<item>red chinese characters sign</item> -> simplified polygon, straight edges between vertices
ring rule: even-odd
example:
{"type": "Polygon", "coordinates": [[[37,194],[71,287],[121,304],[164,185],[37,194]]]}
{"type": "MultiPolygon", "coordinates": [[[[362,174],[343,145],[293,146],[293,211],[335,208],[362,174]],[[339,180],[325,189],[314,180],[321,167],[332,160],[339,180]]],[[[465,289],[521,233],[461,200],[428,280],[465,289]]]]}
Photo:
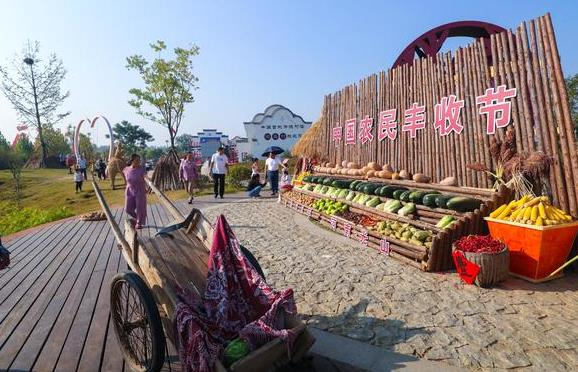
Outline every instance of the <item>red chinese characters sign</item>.
{"type": "MultiPolygon", "coordinates": [[[[508,89],[504,84],[494,88],[487,89],[484,94],[475,98],[475,103],[478,107],[478,114],[486,120],[486,134],[494,134],[497,128],[503,128],[511,123],[511,104],[510,99],[516,97],[517,89],[513,88],[508,89]]],[[[466,102],[453,95],[441,98],[439,103],[434,105],[434,111],[433,120],[429,121],[439,136],[446,136],[453,132],[457,135],[462,134],[464,127],[461,120],[461,112],[466,102]]],[[[353,118],[346,121],[344,129],[346,145],[365,144],[373,141],[374,119],[366,114],[363,119],[359,121],[359,127],[357,123],[357,119],[353,118]]],[[[403,111],[403,116],[399,119],[402,123],[401,132],[407,132],[410,138],[416,138],[420,130],[425,129],[428,124],[425,106],[415,101],[411,106],[403,111]]],[[[398,138],[398,127],[397,108],[380,111],[377,122],[376,136],[378,141],[388,140],[393,141],[398,138]]],[[[332,141],[341,141],[343,134],[343,128],[337,124],[332,128],[332,141]]]]}

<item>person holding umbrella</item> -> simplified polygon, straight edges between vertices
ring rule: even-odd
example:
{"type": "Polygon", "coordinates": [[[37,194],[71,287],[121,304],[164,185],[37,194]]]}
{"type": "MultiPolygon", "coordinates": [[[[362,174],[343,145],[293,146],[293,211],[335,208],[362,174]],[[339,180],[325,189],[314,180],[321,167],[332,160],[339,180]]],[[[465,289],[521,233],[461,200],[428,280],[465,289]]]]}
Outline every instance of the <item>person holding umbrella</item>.
{"type": "Polygon", "coordinates": [[[271,189],[272,191],[271,195],[273,196],[277,194],[279,190],[279,167],[286,168],[279,158],[275,156],[283,152],[281,148],[274,146],[268,148],[263,155],[264,157],[267,152],[269,156],[266,161],[265,165],[267,173],[266,176],[269,180],[271,189]]]}

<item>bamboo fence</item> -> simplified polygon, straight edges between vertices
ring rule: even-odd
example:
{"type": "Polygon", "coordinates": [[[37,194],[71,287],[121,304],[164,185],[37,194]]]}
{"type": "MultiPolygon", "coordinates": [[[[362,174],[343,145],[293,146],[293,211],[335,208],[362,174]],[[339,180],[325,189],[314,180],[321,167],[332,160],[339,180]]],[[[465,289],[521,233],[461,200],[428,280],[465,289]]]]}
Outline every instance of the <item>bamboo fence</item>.
{"type": "Polygon", "coordinates": [[[578,217],[578,166],[577,147],[560,60],[550,14],[521,24],[517,29],[491,36],[491,56],[486,58],[483,41],[478,40],[453,52],[443,53],[371,75],[332,94],[325,96],[320,120],[306,132],[294,149],[293,153],[335,163],[345,160],[363,164],[372,161],[390,165],[397,170],[405,169],[413,173],[424,173],[431,176],[434,183],[448,176],[455,176],[461,186],[489,188],[491,181],[481,173],[466,169],[468,164],[481,162],[495,169],[496,165],[489,152],[489,145],[493,135],[502,140],[506,129],[512,126],[516,133],[517,151],[542,151],[553,158],[549,180],[554,203],[578,217]],[[511,123],[506,127],[497,129],[495,134],[486,134],[486,116],[479,113],[476,97],[484,94],[485,90],[500,85],[517,89],[517,96],[511,99],[511,123]],[[465,102],[460,115],[463,132],[440,136],[434,128],[434,106],[452,93],[465,102]],[[345,138],[345,122],[354,118],[357,124],[367,115],[373,118],[373,140],[362,145],[358,139],[355,145],[345,145],[344,141],[331,141],[332,127],[342,126],[345,138]],[[426,125],[413,139],[401,129],[405,112],[415,102],[426,107],[426,125]],[[378,141],[377,130],[380,111],[397,108],[397,138],[393,141],[386,139],[378,141]]]}

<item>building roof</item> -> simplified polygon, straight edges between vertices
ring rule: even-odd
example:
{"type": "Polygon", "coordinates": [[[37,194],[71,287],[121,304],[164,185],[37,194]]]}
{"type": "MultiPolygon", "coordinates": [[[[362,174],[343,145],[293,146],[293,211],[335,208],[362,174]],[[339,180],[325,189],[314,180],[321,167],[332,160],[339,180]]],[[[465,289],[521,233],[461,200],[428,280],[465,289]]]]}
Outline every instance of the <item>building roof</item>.
{"type": "Polygon", "coordinates": [[[270,117],[274,115],[278,110],[284,109],[291,113],[293,117],[296,117],[302,120],[306,124],[312,124],[304,120],[301,116],[294,113],[286,107],[282,105],[277,104],[273,104],[266,108],[264,112],[256,114],[251,121],[243,123],[245,124],[260,124],[265,117],[270,117]]]}

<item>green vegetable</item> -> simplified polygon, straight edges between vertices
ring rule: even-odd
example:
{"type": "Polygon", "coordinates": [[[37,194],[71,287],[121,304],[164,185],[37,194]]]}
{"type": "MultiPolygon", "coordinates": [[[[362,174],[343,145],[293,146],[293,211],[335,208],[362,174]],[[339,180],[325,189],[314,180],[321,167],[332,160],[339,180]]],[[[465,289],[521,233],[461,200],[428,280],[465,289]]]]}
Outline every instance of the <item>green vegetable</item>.
{"type": "Polygon", "coordinates": [[[401,202],[398,200],[392,200],[388,201],[388,204],[384,209],[385,212],[393,213],[397,213],[403,206],[401,202]]]}
{"type": "Polygon", "coordinates": [[[424,242],[430,235],[430,233],[426,231],[422,230],[419,230],[413,233],[413,239],[415,239],[421,242],[424,242]]]}
{"type": "Polygon", "coordinates": [[[409,191],[405,191],[400,195],[399,200],[407,202],[411,201],[410,200],[409,198],[412,192],[411,190],[407,190],[409,191]]]}
{"type": "Polygon", "coordinates": [[[395,190],[392,194],[392,197],[395,199],[400,200],[401,196],[407,189],[397,189],[399,190],[395,190]]]}
{"type": "Polygon", "coordinates": [[[354,180],[353,183],[352,181],[349,187],[350,189],[356,191],[356,188],[358,184],[362,182],[363,181],[358,180],[354,180]]]}
{"type": "Polygon", "coordinates": [[[455,196],[451,195],[442,195],[444,194],[440,195],[435,198],[435,202],[437,207],[447,209],[447,202],[455,196]]]}
{"type": "Polygon", "coordinates": [[[478,208],[482,202],[478,199],[458,196],[450,199],[447,203],[447,208],[457,211],[462,212],[468,212],[473,211],[478,208]]]}
{"type": "Polygon", "coordinates": [[[381,202],[381,200],[377,195],[366,202],[365,205],[372,208],[378,206],[381,202]]]}
{"type": "Polygon", "coordinates": [[[375,194],[375,190],[377,190],[380,186],[379,184],[371,183],[370,183],[365,186],[364,187],[362,191],[367,194],[369,195],[373,195],[375,194]]]}
{"type": "Polygon", "coordinates": [[[414,203],[408,203],[400,209],[398,210],[397,214],[401,216],[407,216],[415,212],[416,208],[414,203]]]}
{"type": "Polygon", "coordinates": [[[425,244],[422,241],[412,238],[407,241],[411,244],[419,246],[423,246],[425,244]]]}
{"type": "Polygon", "coordinates": [[[455,219],[453,216],[449,215],[445,215],[440,219],[436,225],[436,227],[443,228],[449,227],[449,226],[455,219]]]}
{"type": "Polygon", "coordinates": [[[333,179],[329,177],[327,177],[323,180],[322,184],[327,186],[331,185],[331,184],[333,181],[333,179]]]}
{"type": "Polygon", "coordinates": [[[353,191],[349,191],[349,192],[346,197],[346,200],[351,201],[354,199],[357,194],[353,191]]]}
{"type": "Polygon", "coordinates": [[[434,208],[437,206],[436,203],[436,199],[440,194],[436,192],[435,193],[429,192],[429,193],[422,197],[422,204],[429,207],[434,208]]]}
{"type": "Polygon", "coordinates": [[[245,340],[240,338],[237,338],[232,341],[225,347],[223,360],[225,367],[229,367],[237,361],[249,354],[250,350],[249,346],[245,340]]]}
{"type": "Polygon", "coordinates": [[[409,197],[409,201],[410,201],[414,203],[422,203],[422,201],[423,197],[428,193],[424,191],[414,191],[410,193],[409,197]]]}

